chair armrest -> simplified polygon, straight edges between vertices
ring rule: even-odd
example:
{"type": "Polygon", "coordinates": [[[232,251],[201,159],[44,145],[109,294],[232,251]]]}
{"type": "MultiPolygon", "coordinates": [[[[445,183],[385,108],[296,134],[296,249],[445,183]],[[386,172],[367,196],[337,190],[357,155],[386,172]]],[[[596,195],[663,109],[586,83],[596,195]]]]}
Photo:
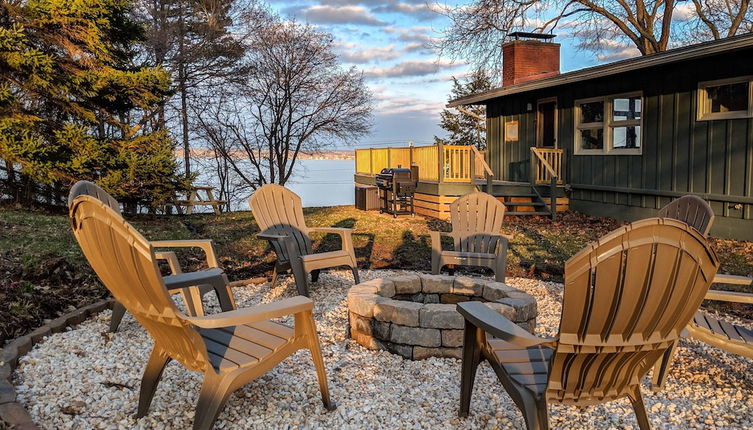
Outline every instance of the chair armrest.
{"type": "Polygon", "coordinates": [[[337,234],[341,236],[353,234],[352,233],[353,230],[349,228],[327,227],[309,227],[308,230],[310,232],[315,232],[332,233],[337,234]]]}
{"type": "Polygon", "coordinates": [[[161,260],[166,260],[171,271],[171,275],[177,275],[183,273],[178,260],[177,256],[174,252],[170,251],[165,251],[163,252],[155,252],[155,258],[161,260]]]}
{"type": "Polygon", "coordinates": [[[453,237],[450,232],[446,232],[430,230],[429,233],[430,235],[432,251],[436,252],[441,253],[442,249],[441,244],[441,236],[449,237],[453,237]]]}
{"type": "Polygon", "coordinates": [[[313,232],[331,233],[340,235],[341,241],[341,249],[350,253],[354,253],[354,249],[352,239],[352,229],[348,228],[326,227],[313,227],[308,229],[307,235],[313,232]]]}
{"type": "Polygon", "coordinates": [[[541,346],[555,348],[557,343],[556,338],[543,338],[533,335],[515,324],[508,319],[491,309],[481,302],[472,301],[457,303],[457,310],[466,320],[476,327],[498,338],[522,347],[541,346]]]}
{"type": "Polygon", "coordinates": [[[713,283],[719,283],[739,285],[749,285],[753,284],[753,278],[745,276],[741,276],[724,274],[716,274],[714,278],[713,283]]]}
{"type": "Polygon", "coordinates": [[[753,294],[749,293],[715,290],[708,290],[708,291],[705,297],[706,300],[712,300],[732,302],[738,303],[753,304],[753,294]]]}
{"type": "Polygon", "coordinates": [[[266,233],[258,233],[256,237],[263,240],[278,241],[283,241],[288,238],[288,237],[289,236],[285,235],[266,233]]]}
{"type": "Polygon", "coordinates": [[[312,310],[313,308],[313,301],[307,297],[301,296],[297,296],[292,298],[247,308],[224,312],[208,316],[194,317],[185,317],[185,319],[195,326],[202,328],[218,328],[248,324],[312,310]]]}
{"type": "Polygon", "coordinates": [[[152,241],[149,243],[155,248],[188,248],[193,247],[200,248],[205,252],[208,267],[219,267],[214,248],[213,240],[208,239],[202,239],[198,240],[174,240],[152,241]]]}

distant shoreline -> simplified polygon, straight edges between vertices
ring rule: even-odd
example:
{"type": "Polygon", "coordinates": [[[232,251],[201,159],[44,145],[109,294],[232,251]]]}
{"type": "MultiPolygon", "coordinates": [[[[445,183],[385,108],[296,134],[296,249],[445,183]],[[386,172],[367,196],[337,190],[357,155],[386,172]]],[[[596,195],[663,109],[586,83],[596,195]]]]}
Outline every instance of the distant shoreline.
{"type": "MultiPolygon", "coordinates": [[[[355,160],[355,152],[352,150],[325,150],[314,153],[299,153],[297,160],[355,160]]],[[[214,150],[202,148],[191,149],[191,158],[215,158],[214,150]]],[[[183,158],[183,152],[181,148],[176,148],[173,155],[177,158],[183,158]]],[[[241,159],[246,157],[240,150],[235,158],[241,159]]]]}

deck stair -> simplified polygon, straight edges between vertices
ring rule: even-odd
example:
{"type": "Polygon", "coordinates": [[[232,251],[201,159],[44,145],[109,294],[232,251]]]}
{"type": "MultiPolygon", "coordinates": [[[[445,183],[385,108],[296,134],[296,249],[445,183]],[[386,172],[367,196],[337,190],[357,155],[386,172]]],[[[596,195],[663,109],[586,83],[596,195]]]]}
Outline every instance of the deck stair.
{"type": "Polygon", "coordinates": [[[479,190],[492,194],[507,207],[507,216],[545,216],[556,219],[556,211],[562,211],[568,209],[568,200],[564,192],[564,186],[560,185],[553,188],[547,185],[538,185],[525,182],[493,181],[490,192],[488,181],[477,180],[475,184],[479,190]],[[555,194],[555,207],[553,211],[551,194],[553,189],[555,194]]]}

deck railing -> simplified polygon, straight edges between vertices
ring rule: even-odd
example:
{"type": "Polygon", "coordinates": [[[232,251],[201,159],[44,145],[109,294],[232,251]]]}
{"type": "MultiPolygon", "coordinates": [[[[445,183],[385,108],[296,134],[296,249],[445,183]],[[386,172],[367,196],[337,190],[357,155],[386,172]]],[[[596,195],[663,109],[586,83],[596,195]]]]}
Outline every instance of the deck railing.
{"type": "Polygon", "coordinates": [[[356,150],[356,173],[372,175],[379,173],[383,168],[400,166],[406,168],[416,164],[419,169],[419,179],[423,181],[429,181],[463,183],[469,183],[477,178],[492,177],[493,173],[484,159],[484,155],[473,146],[455,145],[433,145],[417,147],[397,148],[373,148],[356,150]]]}
{"type": "Polygon", "coordinates": [[[531,147],[531,161],[532,167],[531,172],[533,176],[532,179],[535,184],[549,184],[554,176],[558,184],[563,183],[563,163],[564,149],[551,149],[531,147]]]}

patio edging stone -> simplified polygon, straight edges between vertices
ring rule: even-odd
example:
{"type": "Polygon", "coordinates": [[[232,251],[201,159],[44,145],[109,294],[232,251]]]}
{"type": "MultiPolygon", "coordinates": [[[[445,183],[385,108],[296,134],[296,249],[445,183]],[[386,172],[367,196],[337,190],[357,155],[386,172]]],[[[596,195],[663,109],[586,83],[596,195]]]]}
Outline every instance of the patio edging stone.
{"type": "Polygon", "coordinates": [[[46,337],[52,334],[61,332],[67,328],[81,323],[90,317],[112,307],[114,300],[112,298],[102,300],[75,310],[50,321],[27,334],[14,339],[5,346],[0,353],[0,423],[13,430],[39,430],[40,428],[32,419],[29,413],[18,400],[11,377],[18,364],[19,359],[30,351],[35,345],[44,341],[46,337]]]}

